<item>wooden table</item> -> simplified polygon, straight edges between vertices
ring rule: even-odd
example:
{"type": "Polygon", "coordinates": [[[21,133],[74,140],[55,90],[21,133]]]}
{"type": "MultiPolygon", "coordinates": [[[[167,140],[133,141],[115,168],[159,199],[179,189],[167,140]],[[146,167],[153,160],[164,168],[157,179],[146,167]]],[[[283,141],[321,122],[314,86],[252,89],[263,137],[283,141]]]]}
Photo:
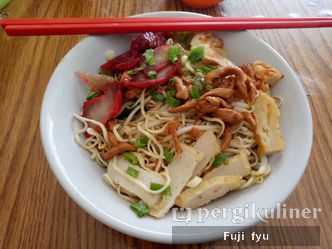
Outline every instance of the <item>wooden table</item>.
{"type": "MultiPolygon", "coordinates": [[[[50,170],[42,148],[39,130],[39,120],[41,101],[48,81],[54,69],[61,59],[83,36],[27,37],[8,38],[0,31],[0,115],[0,248],[8,249],[13,248],[170,248],[172,247],[140,240],[125,235],[107,227],[86,213],[72,201],[57,182],[50,170]]],[[[332,137],[331,132],[332,118],[332,29],[291,30],[259,31],[255,33],[274,47],[290,64],[298,74],[307,92],[312,111],[314,126],[314,141],[308,167],[301,181],[286,203],[287,207],[302,208],[322,208],[318,219],[272,219],[267,226],[306,225],[321,226],[321,248],[332,248],[332,220],[331,216],[332,202],[332,137]]],[[[324,13],[324,9],[332,9],[332,2],[328,0],[270,0],[228,0],[212,8],[206,9],[195,9],[184,6],[179,1],[169,0],[130,0],[126,1],[116,0],[95,0],[25,1],[13,0],[4,10],[12,17],[82,17],[127,16],[150,11],[181,10],[196,12],[217,16],[223,15],[232,16],[254,16],[258,15],[271,16],[316,16],[324,13]]],[[[176,248],[206,248],[213,247],[213,243],[191,246],[176,246],[176,248]]]]}

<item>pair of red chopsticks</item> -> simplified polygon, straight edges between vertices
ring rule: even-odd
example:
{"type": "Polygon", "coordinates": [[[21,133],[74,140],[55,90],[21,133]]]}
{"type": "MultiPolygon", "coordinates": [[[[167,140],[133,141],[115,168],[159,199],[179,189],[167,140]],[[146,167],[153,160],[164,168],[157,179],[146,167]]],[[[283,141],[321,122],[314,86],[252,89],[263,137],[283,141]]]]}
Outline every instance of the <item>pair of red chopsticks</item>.
{"type": "Polygon", "coordinates": [[[332,18],[327,17],[293,18],[262,18],[222,17],[200,18],[189,18],[184,18],[73,18],[41,19],[5,19],[0,21],[2,27],[9,36],[53,35],[90,34],[106,34],[129,33],[136,33],[148,31],[157,32],[174,32],[189,31],[193,32],[204,31],[232,31],[254,29],[274,29],[297,28],[307,28],[332,27],[332,18]]]}

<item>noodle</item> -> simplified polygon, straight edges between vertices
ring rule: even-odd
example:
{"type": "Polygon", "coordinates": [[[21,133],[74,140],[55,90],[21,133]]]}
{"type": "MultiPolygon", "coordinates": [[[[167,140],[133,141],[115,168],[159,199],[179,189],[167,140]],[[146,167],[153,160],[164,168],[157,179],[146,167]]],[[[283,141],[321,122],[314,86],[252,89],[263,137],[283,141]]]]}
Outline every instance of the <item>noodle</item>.
{"type": "MultiPolygon", "coordinates": [[[[259,148],[257,136],[256,119],[255,100],[259,94],[257,89],[269,89],[269,85],[261,80],[259,88],[253,84],[249,86],[240,78],[249,77],[251,82],[255,82],[256,76],[245,75],[245,70],[235,66],[218,66],[202,61],[193,63],[190,53],[170,37],[166,42],[167,46],[179,47],[182,52],[176,59],[182,61],[176,64],[180,67],[175,68],[176,63],[171,64],[168,58],[164,64],[156,65],[155,72],[153,65],[144,64],[132,70],[133,75],[138,74],[137,79],[144,81],[144,77],[150,77],[152,83],[146,88],[137,85],[130,87],[125,84],[124,91],[130,90],[130,94],[124,94],[123,101],[120,112],[112,116],[115,124],[112,128],[107,127],[101,122],[74,114],[75,119],[82,124],[83,128],[75,132],[74,138],[77,144],[90,153],[90,159],[95,161],[103,167],[107,167],[128,180],[136,187],[149,194],[159,195],[172,185],[168,165],[171,160],[176,160],[180,155],[179,143],[198,148],[200,137],[208,131],[216,140],[216,145],[220,146],[219,152],[208,157],[196,175],[202,178],[217,167],[233,167],[225,163],[240,155],[246,160],[247,169],[238,182],[239,189],[247,188],[257,183],[262,183],[272,170],[267,157],[258,154],[259,148]],[[121,168],[121,159],[125,159],[142,172],[160,177],[164,181],[156,191],[150,188],[142,178],[130,174],[121,168]],[[159,77],[151,78],[149,73],[158,74],[166,68],[171,66],[177,78],[167,78],[162,85],[159,77]],[[222,166],[215,163],[219,155],[225,159],[222,166]],[[151,86],[155,78],[158,84],[151,86]],[[216,78],[214,73],[219,73],[216,78]],[[130,158],[125,157],[129,154],[130,158]]],[[[143,201],[125,187],[113,179],[109,172],[103,175],[104,181],[115,189],[117,194],[122,198],[130,202],[141,202],[143,201]]],[[[121,72],[111,76],[117,79],[122,79],[128,76],[130,82],[132,74],[127,71],[121,72]]],[[[284,100],[279,96],[272,96],[279,108],[284,100]]],[[[161,196],[160,200],[165,200],[165,196],[161,196]]],[[[214,63],[216,58],[210,58],[214,63]]],[[[253,64],[247,64],[248,69],[253,64]]]]}
{"type": "Polygon", "coordinates": [[[282,106],[283,102],[283,98],[280,96],[273,96],[271,97],[275,100],[278,107],[279,108],[282,106]]]}
{"type": "Polygon", "coordinates": [[[118,128],[122,125],[118,124],[113,127],[113,132],[116,137],[118,140],[118,141],[122,142],[126,142],[129,140],[127,139],[123,139],[119,132],[118,133],[118,128]]]}
{"type": "Polygon", "coordinates": [[[194,128],[201,130],[211,130],[219,128],[219,126],[215,125],[189,125],[191,126],[187,126],[182,128],[178,130],[177,131],[177,135],[181,135],[193,129],[194,128]]]}

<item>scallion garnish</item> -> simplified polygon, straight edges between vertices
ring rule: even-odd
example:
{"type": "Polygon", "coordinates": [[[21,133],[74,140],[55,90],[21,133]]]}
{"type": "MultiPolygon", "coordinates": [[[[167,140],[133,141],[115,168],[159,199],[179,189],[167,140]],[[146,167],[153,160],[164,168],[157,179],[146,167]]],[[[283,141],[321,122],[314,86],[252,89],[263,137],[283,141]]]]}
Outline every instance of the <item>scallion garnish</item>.
{"type": "Polygon", "coordinates": [[[98,93],[91,91],[93,92],[91,92],[87,95],[86,100],[90,100],[94,98],[98,97],[98,93]]]}
{"type": "Polygon", "coordinates": [[[190,42],[193,36],[193,34],[188,32],[178,32],[176,33],[175,34],[176,38],[177,38],[182,46],[183,47],[186,49],[188,49],[190,46],[190,42]]]}
{"type": "Polygon", "coordinates": [[[127,71],[127,74],[130,76],[136,75],[137,73],[145,68],[145,66],[143,63],[141,66],[131,70],[127,71]]]}
{"type": "Polygon", "coordinates": [[[123,152],[125,153],[122,153],[123,158],[131,163],[135,165],[139,163],[137,162],[139,162],[137,157],[132,153],[128,152],[123,152]]]}
{"type": "Polygon", "coordinates": [[[129,166],[127,169],[127,173],[131,176],[135,178],[137,178],[139,174],[139,171],[138,171],[132,167],[129,166]]]}
{"type": "Polygon", "coordinates": [[[134,69],[127,71],[127,74],[130,76],[136,75],[138,72],[138,70],[137,69],[134,69]]]}
{"type": "Polygon", "coordinates": [[[177,85],[176,84],[176,80],[173,78],[172,77],[169,81],[169,85],[170,84],[173,86],[177,85]]]}
{"type": "Polygon", "coordinates": [[[169,106],[176,107],[180,105],[181,104],[180,100],[177,99],[171,96],[167,96],[166,98],[166,102],[169,106]]]}
{"type": "Polygon", "coordinates": [[[221,164],[228,165],[229,161],[228,157],[225,155],[221,153],[220,153],[216,155],[214,160],[212,164],[213,165],[211,166],[216,168],[220,166],[221,164]]]}
{"type": "Polygon", "coordinates": [[[192,49],[191,48],[189,56],[190,60],[190,61],[194,63],[200,61],[204,56],[204,47],[197,47],[192,49]]]}
{"type": "Polygon", "coordinates": [[[168,196],[172,196],[171,187],[169,186],[160,194],[163,195],[168,196]]]}
{"type": "Polygon", "coordinates": [[[172,160],[174,158],[175,154],[176,153],[172,152],[166,148],[163,149],[163,154],[165,158],[166,159],[164,159],[167,164],[169,164],[172,160]]]}
{"type": "Polygon", "coordinates": [[[144,54],[146,63],[151,66],[154,65],[155,65],[154,50],[152,49],[147,49],[144,54]]]}
{"type": "Polygon", "coordinates": [[[174,97],[172,97],[176,94],[176,90],[170,90],[166,92],[166,103],[171,106],[174,107],[179,106],[181,104],[180,100],[179,100],[174,97]]]}
{"type": "Polygon", "coordinates": [[[149,208],[147,204],[143,203],[135,203],[131,204],[130,208],[140,217],[142,217],[148,214],[149,214],[149,208]]]}
{"type": "Polygon", "coordinates": [[[200,72],[205,75],[215,69],[217,68],[215,67],[204,65],[199,65],[197,66],[193,66],[194,69],[198,72],[200,72]]]}
{"type": "Polygon", "coordinates": [[[176,90],[170,90],[166,91],[167,96],[174,96],[176,94],[176,90]]]}
{"type": "Polygon", "coordinates": [[[194,87],[198,88],[201,92],[204,88],[204,78],[202,77],[196,77],[194,78],[193,87],[194,87]]]}
{"type": "Polygon", "coordinates": [[[201,95],[199,88],[198,88],[194,86],[193,85],[191,94],[194,99],[199,99],[201,95]]]}
{"type": "Polygon", "coordinates": [[[156,71],[149,71],[147,74],[150,79],[154,79],[157,78],[157,74],[158,75],[156,71]]]}
{"type": "Polygon", "coordinates": [[[181,54],[181,50],[179,46],[175,45],[171,46],[169,48],[168,60],[170,60],[168,61],[174,64],[178,61],[179,57],[181,54]]]}
{"type": "Polygon", "coordinates": [[[197,187],[202,181],[202,178],[198,176],[196,176],[190,180],[186,185],[187,187],[192,188],[192,189],[197,187]]]}
{"type": "Polygon", "coordinates": [[[150,185],[150,190],[156,191],[159,190],[165,186],[162,184],[157,183],[153,182],[151,182],[150,185]]]}
{"type": "Polygon", "coordinates": [[[151,92],[150,95],[154,100],[161,102],[165,100],[165,98],[162,94],[155,92],[151,92]]]}
{"type": "Polygon", "coordinates": [[[135,142],[134,145],[135,147],[140,148],[144,147],[148,144],[149,138],[147,136],[143,135],[139,137],[138,137],[135,142]]]}

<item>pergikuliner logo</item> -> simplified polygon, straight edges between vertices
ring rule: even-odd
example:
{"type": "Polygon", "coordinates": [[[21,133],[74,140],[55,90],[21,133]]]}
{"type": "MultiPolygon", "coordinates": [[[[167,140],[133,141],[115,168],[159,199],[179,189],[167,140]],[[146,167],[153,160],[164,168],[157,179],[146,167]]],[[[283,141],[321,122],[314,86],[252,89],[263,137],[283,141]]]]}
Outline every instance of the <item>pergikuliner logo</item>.
{"type": "Polygon", "coordinates": [[[257,208],[255,201],[250,203],[245,203],[243,207],[229,208],[224,207],[220,208],[214,208],[209,210],[208,208],[196,208],[197,215],[193,215],[194,211],[190,208],[172,208],[172,214],[173,222],[180,222],[187,223],[191,222],[204,223],[205,220],[210,219],[231,219],[232,224],[241,224],[247,219],[258,219],[264,222],[268,222],[269,219],[301,219],[299,218],[311,219],[309,218],[317,219],[319,213],[322,211],[321,208],[288,208],[285,204],[277,203],[275,208],[257,208]],[[192,218],[195,217],[195,220],[192,218]]]}

